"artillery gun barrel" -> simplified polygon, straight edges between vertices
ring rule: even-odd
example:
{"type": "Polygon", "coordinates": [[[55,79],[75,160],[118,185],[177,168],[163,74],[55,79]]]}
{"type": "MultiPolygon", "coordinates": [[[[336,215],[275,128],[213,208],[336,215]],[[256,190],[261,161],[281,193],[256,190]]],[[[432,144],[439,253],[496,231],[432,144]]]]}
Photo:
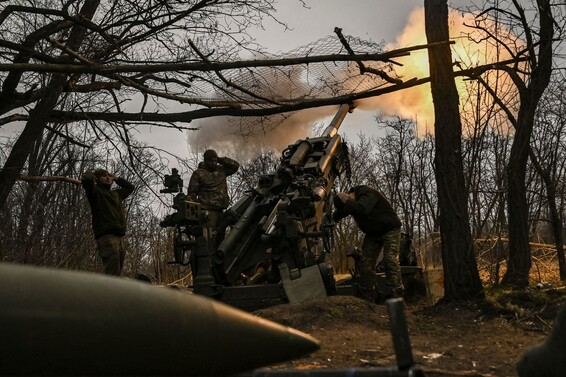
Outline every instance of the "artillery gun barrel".
{"type": "Polygon", "coordinates": [[[304,159],[305,159],[309,152],[311,147],[311,143],[307,140],[302,140],[297,148],[297,149],[292,156],[289,161],[289,165],[292,166],[300,165],[300,164],[304,163],[304,159]]]}
{"type": "Polygon", "coordinates": [[[161,288],[142,282],[96,274],[0,263],[0,375],[106,376],[133,375],[154,375],[212,376],[229,375],[302,356],[319,348],[319,342],[308,335],[247,313],[205,297],[167,288],[161,288]]]}
{"type": "MultiPolygon", "coordinates": [[[[328,137],[332,138],[335,134],[336,135],[339,128],[345,117],[351,109],[351,106],[348,104],[342,104],[339,109],[330,123],[322,133],[320,137],[328,137]]],[[[311,142],[307,139],[302,141],[301,141],[299,145],[294,153],[290,159],[289,164],[291,166],[299,165],[303,163],[305,158],[310,151],[311,147],[311,142]]]]}
{"type": "Polygon", "coordinates": [[[232,227],[231,231],[227,234],[225,238],[218,247],[217,253],[221,255],[226,255],[230,250],[234,250],[235,247],[240,240],[243,234],[254,224],[251,220],[254,216],[258,205],[258,201],[254,200],[249,200],[246,198],[245,204],[247,204],[247,207],[241,216],[236,223],[232,227]]]}
{"type": "Polygon", "coordinates": [[[351,109],[351,106],[348,104],[342,104],[337,112],[331,122],[323,132],[321,136],[326,136],[330,137],[334,136],[337,132],[345,117],[351,109]]]}
{"type": "Polygon", "coordinates": [[[322,175],[326,175],[331,167],[332,160],[342,141],[342,137],[338,134],[335,134],[331,139],[326,148],[325,154],[320,160],[318,165],[320,169],[322,175]]]}

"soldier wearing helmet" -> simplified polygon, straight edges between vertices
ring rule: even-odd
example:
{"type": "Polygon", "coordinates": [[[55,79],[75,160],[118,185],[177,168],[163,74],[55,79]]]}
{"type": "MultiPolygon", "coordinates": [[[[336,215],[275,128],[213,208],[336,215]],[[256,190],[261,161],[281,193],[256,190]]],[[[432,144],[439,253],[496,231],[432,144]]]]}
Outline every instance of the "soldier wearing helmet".
{"type": "Polygon", "coordinates": [[[208,211],[208,226],[218,235],[214,238],[217,246],[224,237],[225,229],[219,229],[218,227],[222,222],[224,211],[229,206],[229,198],[227,184],[227,177],[237,172],[240,166],[238,162],[227,157],[219,157],[215,150],[209,149],[204,152],[203,161],[199,163],[198,167],[193,173],[190,179],[187,192],[188,197],[201,203],[204,209],[208,211]]]}

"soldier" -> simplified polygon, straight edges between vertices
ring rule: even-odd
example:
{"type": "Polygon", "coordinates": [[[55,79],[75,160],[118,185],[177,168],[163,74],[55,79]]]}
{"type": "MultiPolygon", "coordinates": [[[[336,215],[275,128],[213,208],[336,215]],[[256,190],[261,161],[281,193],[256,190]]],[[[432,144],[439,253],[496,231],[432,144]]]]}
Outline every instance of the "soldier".
{"type": "Polygon", "coordinates": [[[187,195],[191,198],[201,203],[208,212],[208,227],[213,230],[214,234],[208,240],[214,240],[215,246],[218,246],[225,236],[225,226],[222,226],[224,210],[229,206],[229,199],[226,178],[236,172],[239,168],[239,163],[234,160],[227,157],[218,157],[216,150],[209,149],[205,151],[203,156],[204,160],[193,173],[190,179],[188,187],[187,195]]]}
{"type": "Polygon", "coordinates": [[[341,192],[333,199],[336,209],[332,216],[335,222],[351,214],[358,226],[365,234],[362,249],[360,265],[360,275],[358,285],[358,293],[361,298],[374,303],[380,297],[376,287],[376,278],[375,271],[376,261],[382,248],[386,278],[392,297],[401,297],[403,293],[403,287],[401,277],[399,259],[400,232],[401,222],[388,200],[384,197],[382,193],[374,188],[364,185],[352,187],[348,193],[341,192]]]}
{"type": "Polygon", "coordinates": [[[122,178],[116,176],[103,169],[97,169],[84,174],[81,181],[84,188],[90,205],[92,216],[92,225],[97,246],[98,252],[103,262],[105,274],[120,276],[123,268],[125,256],[125,250],[122,239],[126,232],[126,219],[122,201],[130,195],[134,190],[134,186],[129,182],[122,178]],[[111,191],[112,185],[114,182],[121,188],[111,191]]]}

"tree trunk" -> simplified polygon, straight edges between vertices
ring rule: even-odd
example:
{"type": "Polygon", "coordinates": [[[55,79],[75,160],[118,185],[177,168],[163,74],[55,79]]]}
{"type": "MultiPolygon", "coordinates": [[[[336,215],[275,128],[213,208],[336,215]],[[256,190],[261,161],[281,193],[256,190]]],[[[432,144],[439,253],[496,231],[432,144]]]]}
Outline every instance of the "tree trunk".
{"type": "MultiPolygon", "coordinates": [[[[502,280],[503,285],[521,288],[528,287],[531,262],[529,243],[528,218],[528,207],[525,180],[530,139],[534,125],[535,110],[545,89],[550,81],[552,70],[552,57],[553,19],[549,0],[536,0],[539,7],[540,27],[540,39],[538,56],[531,59],[532,69],[529,84],[524,88],[520,90],[520,105],[516,125],[514,140],[512,145],[507,169],[508,191],[509,237],[509,258],[507,270],[502,280]]],[[[529,47],[534,50],[534,45],[529,47]]]]}
{"type": "MultiPolygon", "coordinates": [[[[555,191],[553,188],[554,194],[553,192],[554,197],[551,199],[549,199],[549,209],[551,222],[553,230],[554,240],[557,252],[558,259],[559,263],[559,276],[562,281],[566,281],[566,260],[564,250],[563,230],[561,218],[558,211],[556,203],[556,198],[555,191]]],[[[551,195],[549,192],[549,196],[551,195]]]]}
{"type": "MultiPolygon", "coordinates": [[[[450,46],[444,45],[429,49],[429,61],[432,93],[435,112],[435,144],[436,150],[435,161],[440,213],[439,224],[440,222],[441,246],[443,263],[445,296],[447,300],[476,298],[485,296],[477,268],[475,252],[470,230],[461,149],[461,124],[459,110],[459,98],[454,79],[450,46]]],[[[428,42],[448,41],[449,37],[448,26],[448,8],[446,0],[425,0],[425,27],[428,42]]]]}
{"type": "Polygon", "coordinates": [[[52,79],[49,85],[50,91],[50,95],[42,99],[30,113],[30,118],[21,134],[20,134],[9,155],[2,170],[0,170],[0,207],[4,206],[13,186],[21,172],[30,153],[35,143],[41,136],[46,124],[45,115],[55,107],[64,84],[66,80],[64,76],[59,75],[52,79]]]}
{"type": "Polygon", "coordinates": [[[557,184],[550,171],[556,164],[550,164],[548,170],[544,169],[538,158],[531,148],[529,151],[529,156],[533,165],[544,183],[546,190],[546,196],[551,226],[553,231],[554,241],[556,248],[559,265],[559,274],[562,281],[566,280],[566,260],[564,250],[563,229],[561,216],[557,204],[557,195],[556,190],[557,184]]]}

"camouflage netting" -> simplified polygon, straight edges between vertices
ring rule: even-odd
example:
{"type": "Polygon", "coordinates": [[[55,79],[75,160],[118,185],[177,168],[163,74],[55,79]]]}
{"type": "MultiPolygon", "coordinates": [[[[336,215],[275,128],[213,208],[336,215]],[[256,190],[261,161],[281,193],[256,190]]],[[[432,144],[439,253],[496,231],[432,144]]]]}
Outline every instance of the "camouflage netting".
{"type": "MultiPolygon", "coordinates": [[[[396,63],[383,58],[383,61],[371,60],[360,62],[336,60],[284,66],[275,66],[232,69],[219,72],[200,72],[192,77],[191,86],[194,98],[207,99],[211,101],[222,101],[243,108],[266,108],[298,104],[311,100],[329,99],[362,93],[393,85],[400,81],[393,68],[396,63]]],[[[342,36],[339,32],[338,35],[331,35],[287,52],[280,52],[276,54],[257,54],[245,60],[261,61],[282,59],[289,60],[317,56],[343,56],[365,54],[384,54],[384,43],[377,43],[350,36],[342,36]]],[[[288,112],[271,116],[253,117],[231,117],[222,121],[234,133],[245,139],[263,133],[270,133],[294,114],[288,112]]],[[[212,125],[207,121],[208,132],[212,132],[212,125]]],[[[230,61],[230,58],[223,57],[222,61],[230,61]]],[[[214,62],[214,55],[209,59],[214,62]]],[[[228,128],[222,127],[224,133],[228,128]]]]}
{"type": "MultiPolygon", "coordinates": [[[[377,74],[368,72],[362,73],[358,62],[330,61],[288,66],[243,68],[224,70],[220,73],[206,72],[191,76],[191,84],[195,97],[236,102],[246,107],[262,107],[281,104],[292,104],[311,99],[330,98],[377,89],[389,83],[377,74]],[[224,85],[217,85],[220,81],[224,85]]],[[[331,35],[290,51],[273,54],[257,54],[249,60],[265,60],[302,58],[311,56],[350,55],[345,45],[337,35],[331,35]]],[[[349,36],[343,36],[347,46],[356,54],[378,54],[383,52],[383,43],[376,43],[349,36]]],[[[378,70],[396,79],[391,61],[365,61],[363,67],[378,70]]],[[[214,60],[213,55],[210,60],[214,60]]]]}

